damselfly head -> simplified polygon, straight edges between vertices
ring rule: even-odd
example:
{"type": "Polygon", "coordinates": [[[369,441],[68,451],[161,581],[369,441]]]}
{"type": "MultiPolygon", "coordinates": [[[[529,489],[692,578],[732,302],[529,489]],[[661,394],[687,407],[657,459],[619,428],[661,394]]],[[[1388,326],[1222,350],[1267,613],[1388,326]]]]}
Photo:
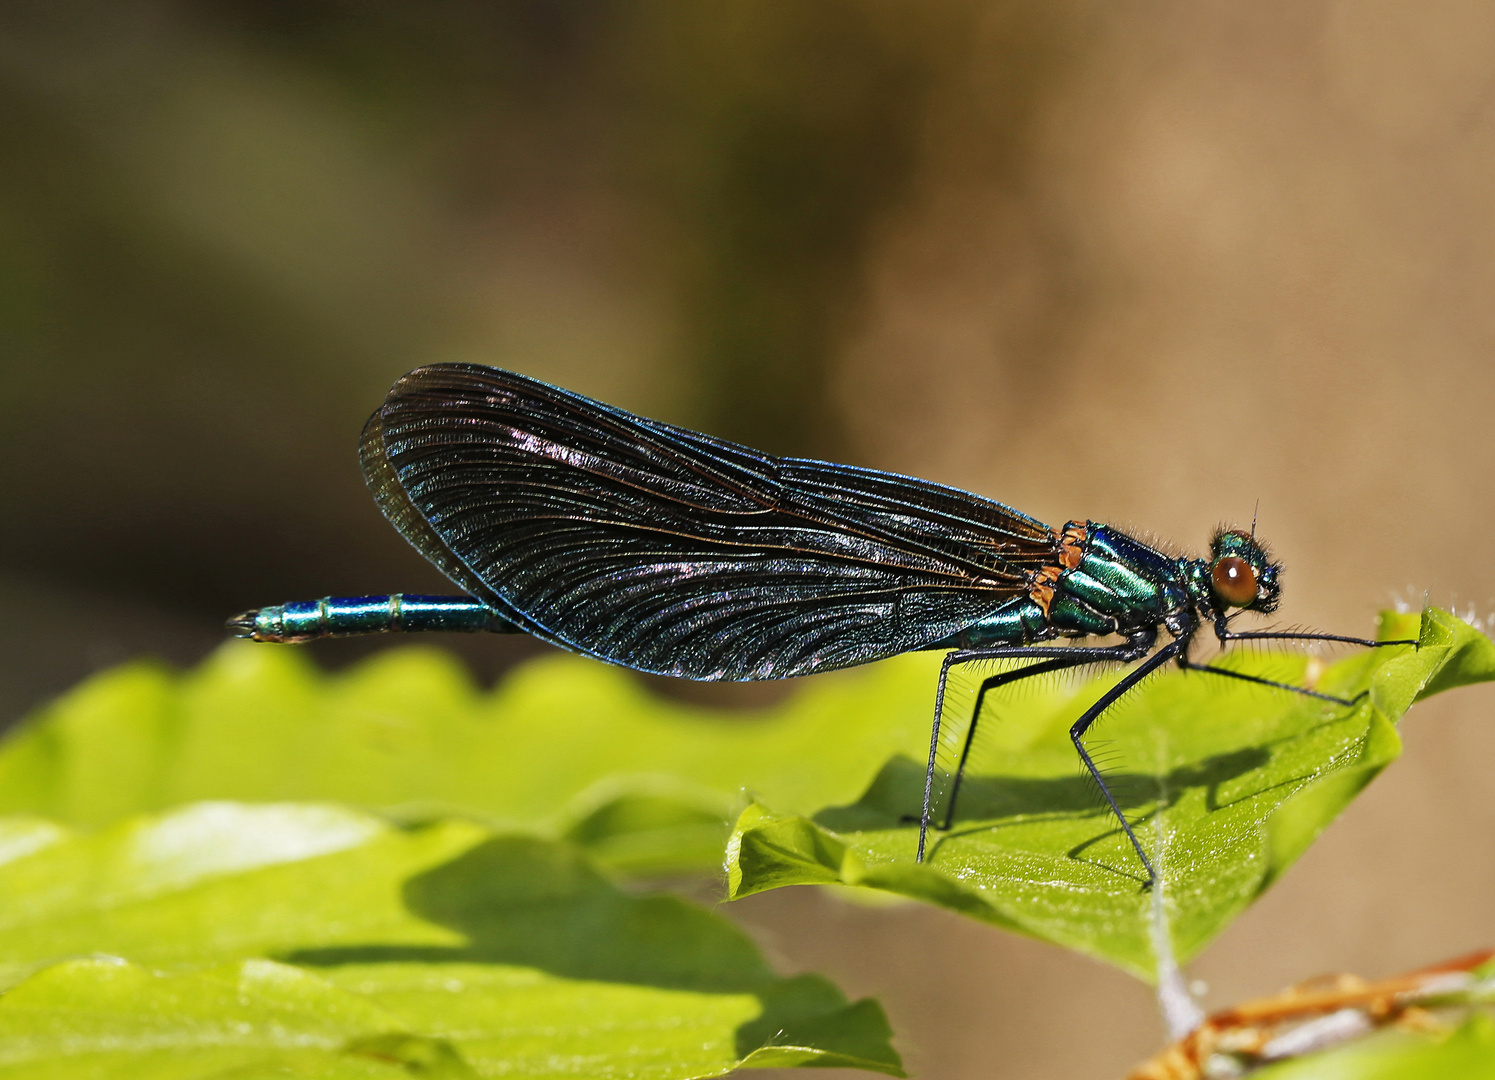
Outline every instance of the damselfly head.
{"type": "Polygon", "coordinates": [[[1233,607],[1271,613],[1280,601],[1280,564],[1272,560],[1266,549],[1252,534],[1236,530],[1220,530],[1211,542],[1210,587],[1215,599],[1221,607],[1233,607]]]}

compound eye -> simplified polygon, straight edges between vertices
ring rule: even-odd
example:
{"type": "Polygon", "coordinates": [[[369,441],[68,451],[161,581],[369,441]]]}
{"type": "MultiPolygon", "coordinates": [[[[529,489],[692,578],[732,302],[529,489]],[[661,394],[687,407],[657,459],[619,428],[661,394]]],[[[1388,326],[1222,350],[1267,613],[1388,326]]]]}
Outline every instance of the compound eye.
{"type": "Polygon", "coordinates": [[[1228,606],[1247,607],[1257,599],[1257,579],[1254,569],[1248,561],[1237,556],[1225,556],[1214,563],[1211,574],[1214,593],[1228,606]]]}

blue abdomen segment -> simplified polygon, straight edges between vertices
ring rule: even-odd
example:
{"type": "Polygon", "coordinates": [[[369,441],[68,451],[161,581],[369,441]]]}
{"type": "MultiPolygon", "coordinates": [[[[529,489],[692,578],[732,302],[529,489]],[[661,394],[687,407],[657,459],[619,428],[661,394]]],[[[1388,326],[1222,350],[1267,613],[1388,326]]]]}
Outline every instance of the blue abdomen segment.
{"type": "Polygon", "coordinates": [[[1052,637],[1053,633],[1043,609],[1028,596],[1022,595],[1011,599],[1001,605],[997,610],[950,636],[920,647],[925,650],[969,649],[1005,645],[1020,645],[1052,637]]]}
{"type": "Polygon", "coordinates": [[[228,628],[237,636],[268,642],[296,643],[325,638],[363,635],[384,632],[423,632],[427,631],[517,633],[524,632],[477,599],[467,596],[429,596],[402,594],[353,597],[329,597],[311,601],[295,602],[249,611],[228,621],[228,628]]]}

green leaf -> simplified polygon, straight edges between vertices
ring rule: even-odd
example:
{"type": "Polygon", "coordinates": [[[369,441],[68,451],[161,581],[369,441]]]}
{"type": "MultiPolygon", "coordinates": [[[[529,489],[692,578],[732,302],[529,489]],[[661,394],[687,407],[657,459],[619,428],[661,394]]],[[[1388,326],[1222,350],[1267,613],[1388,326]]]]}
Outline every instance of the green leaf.
{"type": "Polygon", "coordinates": [[[126,819],[95,833],[75,833],[27,819],[0,819],[0,892],[7,900],[0,913],[0,1074],[7,1077],[289,1075],[321,1076],[711,1077],[741,1066],[800,1064],[851,1066],[902,1075],[882,1012],[873,1001],[851,1002],[818,976],[778,979],[743,933],[721,918],[672,896],[626,896],[568,846],[531,837],[499,834],[469,820],[442,820],[402,829],[356,811],[326,805],[203,803],[162,815],[126,819]]]}
{"type": "MultiPolygon", "coordinates": [[[[519,669],[492,693],[479,693],[455,661],[431,649],[396,649],[338,676],[323,675],[293,648],[234,643],[186,676],[138,663],[101,675],[45,709],[0,745],[0,809],[86,826],[201,799],[342,801],[411,822],[464,813],[502,828],[573,839],[615,870],[713,869],[747,792],[759,802],[733,838],[731,870],[737,894],[802,882],[850,883],[921,898],[1100,956],[1138,973],[1153,972],[1152,932],[1164,925],[1179,956],[1191,956],[1292,862],[1356,793],[1400,751],[1394,723],[1415,697],[1495,676],[1495,644],[1447,615],[1430,611],[1420,623],[1421,648],[1359,651],[1321,672],[1301,656],[1243,653],[1224,662],[1293,682],[1313,673],[1321,690],[1369,696],[1354,710],[1206,674],[1165,672],[1127,696],[1096,730],[1113,754],[1111,780],[1164,867],[1163,887],[1150,898],[1139,893],[1140,867],[1076,768],[1068,725],[1116,676],[1079,686],[1055,680],[988,704],[953,831],[935,847],[932,866],[912,866],[915,830],[905,816],[918,814],[937,654],[918,654],[805,681],[783,704],[751,713],[704,709],[655,698],[625,672],[576,657],[553,656],[519,669]]],[[[1389,616],[1386,634],[1418,635],[1416,616],[1389,616]]]]}
{"type": "Polygon", "coordinates": [[[477,815],[499,826],[573,837],[610,865],[638,871],[715,870],[746,787],[782,806],[810,808],[855,798],[887,758],[925,739],[937,657],[918,655],[810,681],[782,705],[754,713],[692,707],[655,697],[625,670],[560,654],[524,666],[490,694],[478,693],[458,661],[428,647],[391,650],[341,675],[323,675],[295,648],[234,642],[186,676],[139,662],[97,676],[36,714],[0,744],[0,812],[36,814],[75,825],[101,825],[126,815],[205,799],[339,801],[414,820],[454,813],[477,815]]]}
{"type": "Polygon", "coordinates": [[[1074,690],[1053,682],[1016,705],[988,707],[951,831],[934,835],[927,862],[914,861],[925,768],[912,755],[891,760],[857,801],[808,813],[782,809],[765,796],[741,814],[728,850],[729,886],[734,897],[785,885],[835,882],[884,890],[928,901],[1104,959],[1149,980],[1158,970],[1154,942],[1165,942],[1179,961],[1192,957],[1281,874],[1364,786],[1401,751],[1395,723],[1414,700],[1443,689],[1495,678],[1495,645],[1445,612],[1429,611],[1420,619],[1387,615],[1382,638],[1417,635],[1419,646],[1366,650],[1315,673],[1304,656],[1245,654],[1221,662],[1296,685],[1307,678],[1323,693],[1364,699],[1350,708],[1210,674],[1172,671],[1152,677],[1106,716],[1101,737],[1119,754],[1109,768],[1109,782],[1160,870],[1159,885],[1146,893],[1144,871],[1109,813],[1078,771],[1067,728],[1116,678],[1112,674],[1074,690]]]}

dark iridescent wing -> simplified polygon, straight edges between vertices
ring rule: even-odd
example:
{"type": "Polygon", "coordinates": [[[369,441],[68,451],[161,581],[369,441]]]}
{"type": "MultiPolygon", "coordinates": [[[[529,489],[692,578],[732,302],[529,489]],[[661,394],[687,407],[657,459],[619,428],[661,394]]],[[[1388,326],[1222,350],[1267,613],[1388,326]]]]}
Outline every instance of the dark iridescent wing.
{"type": "Polygon", "coordinates": [[[697,679],[781,678],[858,664],[921,647],[967,626],[1026,588],[1030,572],[1054,559],[1055,536],[1047,526],[988,499],[927,482],[850,466],[772,457],[722,440],[639,417],[517,374],[475,365],[435,365],[403,376],[365,427],[361,453],[368,482],[383,511],[412,544],[454,581],[540,638],[636,669],[697,679]]]}

